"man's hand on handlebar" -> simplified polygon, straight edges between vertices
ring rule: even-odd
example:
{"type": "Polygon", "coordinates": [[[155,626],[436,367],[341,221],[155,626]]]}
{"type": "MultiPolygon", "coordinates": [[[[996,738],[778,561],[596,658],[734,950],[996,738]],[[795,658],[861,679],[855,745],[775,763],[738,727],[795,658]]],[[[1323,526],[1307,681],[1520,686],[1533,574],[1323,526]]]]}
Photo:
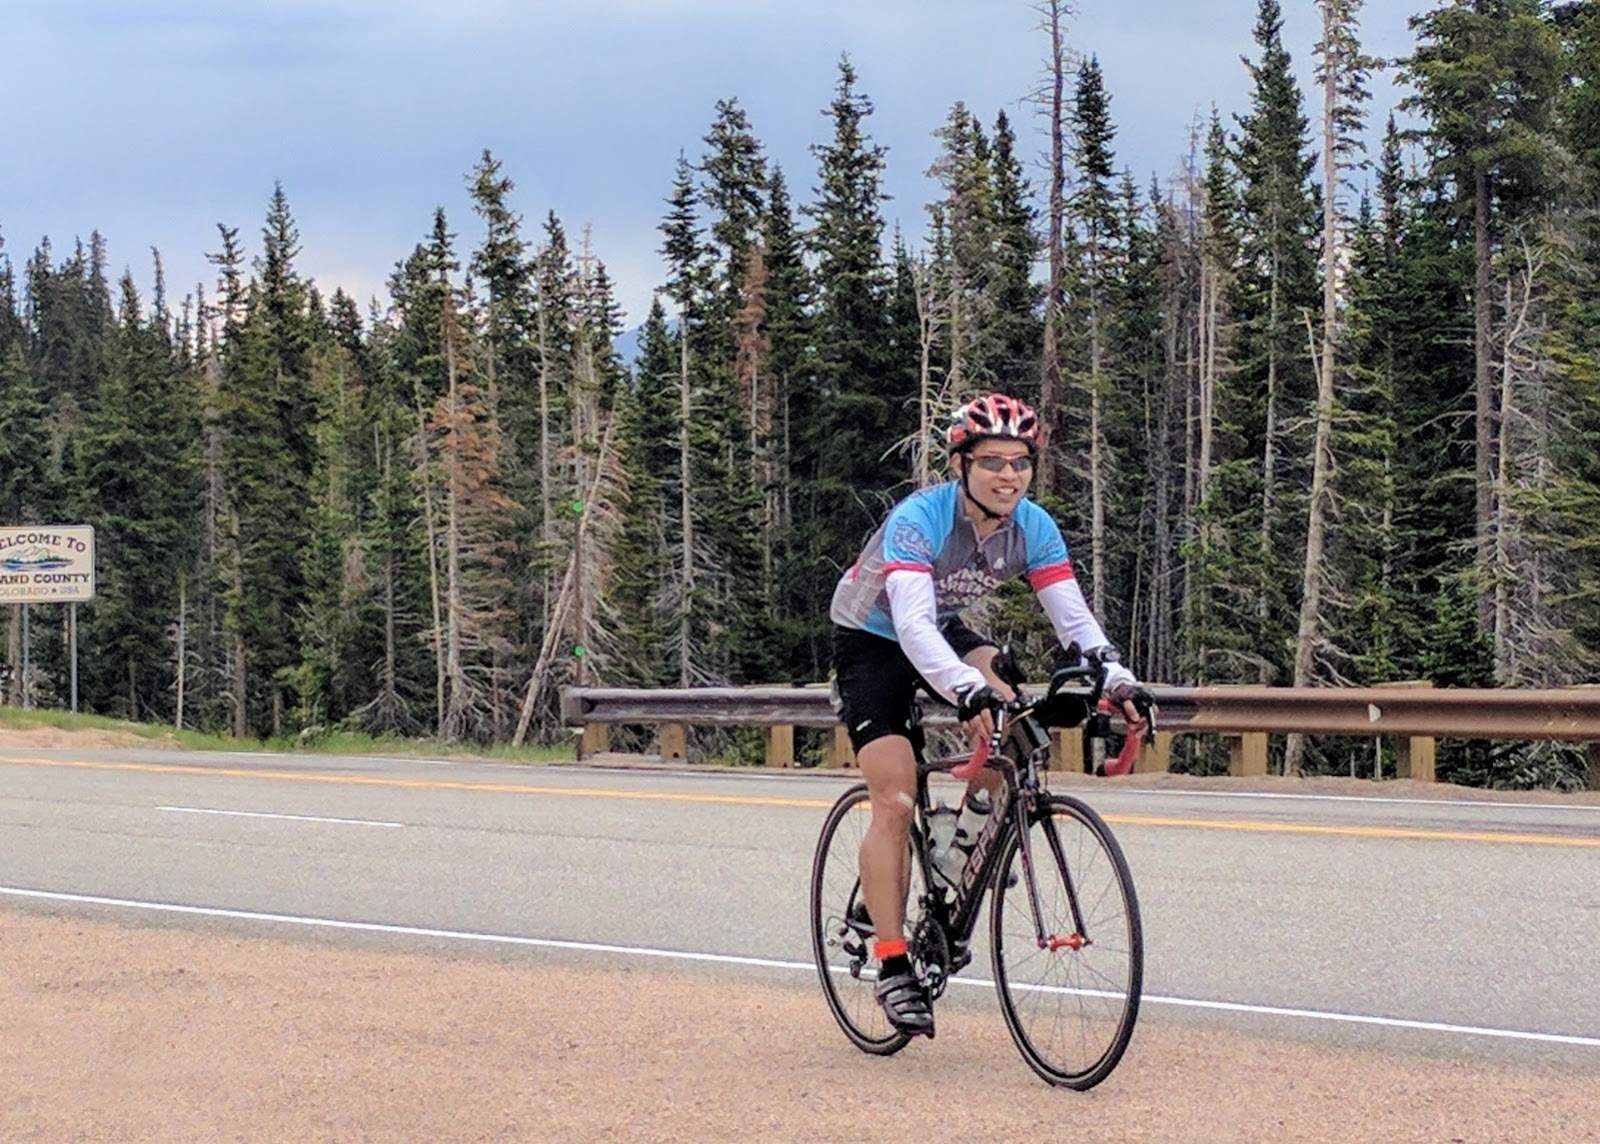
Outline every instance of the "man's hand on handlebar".
{"type": "Polygon", "coordinates": [[[957,716],[968,735],[974,742],[988,739],[995,733],[993,710],[1004,705],[1002,697],[990,686],[973,684],[957,691],[957,716]]]}
{"type": "Polygon", "coordinates": [[[1104,698],[1120,709],[1129,730],[1142,736],[1151,728],[1150,717],[1155,707],[1153,695],[1147,689],[1135,682],[1120,680],[1107,685],[1103,692],[1104,698]]]}

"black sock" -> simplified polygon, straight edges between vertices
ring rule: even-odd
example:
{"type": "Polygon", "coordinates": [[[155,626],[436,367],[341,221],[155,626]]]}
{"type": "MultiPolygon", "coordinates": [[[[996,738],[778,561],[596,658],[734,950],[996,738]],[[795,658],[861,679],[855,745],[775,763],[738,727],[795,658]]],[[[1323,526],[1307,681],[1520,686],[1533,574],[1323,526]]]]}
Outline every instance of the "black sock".
{"type": "Polygon", "coordinates": [[[886,978],[899,974],[911,972],[911,965],[907,954],[896,954],[882,960],[880,971],[880,978],[886,978]]]}

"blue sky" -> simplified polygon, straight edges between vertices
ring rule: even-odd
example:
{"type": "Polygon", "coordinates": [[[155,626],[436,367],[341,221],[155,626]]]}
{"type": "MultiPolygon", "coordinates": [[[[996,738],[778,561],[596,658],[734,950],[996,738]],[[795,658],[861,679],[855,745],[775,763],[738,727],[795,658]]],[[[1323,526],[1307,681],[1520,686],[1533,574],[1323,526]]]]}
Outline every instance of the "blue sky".
{"type": "MultiPolygon", "coordinates": [[[[1037,85],[1047,45],[1027,0],[460,0],[274,0],[5,0],[0,5],[0,233],[16,265],[48,234],[59,253],[97,227],[107,236],[114,271],[128,264],[147,289],[150,245],[161,248],[173,300],[213,277],[203,252],[216,249],[216,222],[238,226],[253,254],[274,178],[282,180],[302,236],[301,272],[367,299],[429,228],[434,205],[445,206],[464,253],[479,237],[464,178],[485,146],[502,159],[530,233],[552,207],[576,237],[586,222],[635,322],[662,276],[656,227],[679,149],[697,158],[717,98],[737,96],[798,199],[809,198],[815,170],[808,146],[823,139],[839,53],[848,50],[877,109],[869,128],[889,150],[887,215],[915,241],[923,231],[935,130],[952,102],[962,98],[988,121],[1003,107],[1019,126],[1025,155],[1042,155],[1041,124],[1023,98],[1037,85]]],[[[1067,33],[1075,51],[1099,54],[1113,102],[1119,164],[1131,166],[1142,183],[1174,171],[1191,122],[1215,101],[1226,114],[1245,110],[1249,82],[1238,57],[1249,52],[1257,0],[1080,0],[1067,33]]],[[[1405,18],[1426,0],[1368,0],[1362,35],[1368,52],[1393,58],[1410,50],[1405,18]]],[[[1287,41],[1309,99],[1318,18],[1314,0],[1284,0],[1287,41]]],[[[1374,120],[1395,102],[1390,81],[1375,81],[1374,120]]]]}

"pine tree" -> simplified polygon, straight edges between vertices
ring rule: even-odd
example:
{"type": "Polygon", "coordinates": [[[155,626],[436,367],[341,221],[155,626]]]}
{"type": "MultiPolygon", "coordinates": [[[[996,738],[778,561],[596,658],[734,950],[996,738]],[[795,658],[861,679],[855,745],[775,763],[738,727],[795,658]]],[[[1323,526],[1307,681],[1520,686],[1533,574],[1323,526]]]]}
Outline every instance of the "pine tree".
{"type": "Polygon", "coordinates": [[[944,194],[936,209],[933,224],[944,232],[938,271],[947,318],[943,343],[948,389],[960,398],[996,387],[995,363],[999,355],[996,300],[992,288],[997,278],[995,208],[987,142],[977,121],[962,102],[955,103],[944,126],[934,134],[941,140],[942,150],[928,174],[939,182],[944,194]]]}
{"type": "Polygon", "coordinates": [[[314,436],[316,457],[308,488],[312,506],[310,538],[303,563],[306,586],[306,621],[295,679],[299,700],[296,719],[304,728],[340,723],[372,698],[377,689],[373,668],[385,655],[379,639],[385,617],[363,539],[369,527],[370,498],[378,479],[360,319],[352,301],[340,290],[332,298],[328,320],[312,351],[311,380],[318,405],[314,436]]]}
{"type": "MultiPolygon", "coordinates": [[[[274,190],[263,231],[263,253],[256,266],[259,277],[245,292],[242,321],[224,346],[220,421],[221,467],[229,512],[230,575],[223,623],[230,635],[236,735],[266,725],[276,734],[283,729],[285,695],[298,654],[303,582],[300,559],[309,538],[307,483],[313,460],[312,427],[316,408],[310,386],[310,328],[306,287],[293,267],[299,239],[280,185],[274,190]]],[[[228,298],[230,323],[235,300],[228,298]]]]}
{"type": "Polygon", "coordinates": [[[704,329],[705,249],[700,236],[691,166],[680,153],[667,214],[660,228],[664,238],[662,253],[668,263],[669,277],[665,292],[677,307],[678,391],[677,431],[679,471],[677,484],[676,577],[673,606],[676,617],[675,657],[680,686],[686,686],[697,676],[698,643],[693,625],[695,612],[697,551],[694,467],[695,381],[693,349],[704,329]]]}
{"type": "Polygon", "coordinates": [[[646,686],[668,686],[676,681],[668,645],[675,619],[668,610],[672,578],[660,554],[673,550],[673,532],[678,523],[673,498],[677,477],[678,405],[674,391],[678,365],[660,298],[655,297],[642,331],[634,387],[619,408],[622,462],[627,472],[628,501],[619,544],[613,600],[618,620],[619,646],[616,657],[618,679],[646,686]]]}
{"type": "Polygon", "coordinates": [[[533,346],[529,343],[529,330],[532,325],[530,267],[525,257],[528,245],[520,236],[521,217],[509,207],[508,198],[515,185],[503,172],[502,164],[486,149],[469,178],[475,212],[485,221],[485,238],[473,254],[471,270],[487,294],[482,323],[484,342],[482,371],[489,410],[499,417],[501,386],[523,400],[531,388],[533,346]]]}
{"type": "Polygon", "coordinates": [[[1489,568],[1495,507],[1493,499],[1494,457],[1493,306],[1492,263],[1497,242],[1536,195],[1544,170],[1545,141],[1558,83],[1558,43],[1552,29],[1541,19],[1542,0],[1452,0],[1410,21],[1418,47],[1403,64],[1404,77],[1417,93],[1402,105],[1427,117],[1426,135],[1436,175],[1452,183],[1458,205],[1472,220],[1474,263],[1473,279],[1475,556],[1480,616],[1486,625],[1491,621],[1492,597],[1489,568]]]}
{"type": "Polygon", "coordinates": [[[704,141],[708,150],[698,169],[704,179],[701,200],[708,212],[709,241],[705,252],[713,259],[708,271],[719,284],[709,320],[720,349],[726,350],[729,360],[735,351],[737,314],[745,302],[742,291],[749,272],[747,262],[758,234],[765,201],[767,173],[761,146],[752,133],[748,118],[736,99],[718,100],[715,119],[704,141]]]}
{"type": "Polygon", "coordinates": [[[1098,60],[1092,56],[1080,69],[1071,117],[1075,140],[1075,163],[1079,173],[1079,188],[1067,207],[1077,227],[1087,324],[1088,358],[1079,383],[1088,395],[1089,417],[1083,465],[1090,491],[1090,536],[1091,606],[1104,607],[1107,599],[1106,488],[1108,465],[1103,418],[1104,395],[1111,384],[1107,368],[1107,328],[1115,281],[1116,248],[1120,238],[1113,180],[1114,166],[1111,144],[1115,132],[1109,117],[1109,105],[1098,60]]]}
{"type": "Polygon", "coordinates": [[[1251,112],[1241,119],[1237,161],[1242,180],[1240,236],[1243,267],[1237,279],[1235,308],[1239,318],[1238,369],[1229,394],[1245,451],[1261,460],[1254,473],[1239,469],[1230,530],[1244,530],[1249,515],[1254,515],[1254,546],[1238,553],[1257,570],[1252,617],[1236,616],[1250,634],[1242,648],[1261,683],[1283,676],[1290,658],[1289,613],[1293,603],[1283,588],[1293,580],[1294,556],[1300,549],[1295,511],[1296,457],[1285,427],[1299,422],[1311,400],[1312,378],[1302,315],[1316,304],[1314,242],[1319,207],[1307,180],[1315,159],[1308,153],[1307,122],[1282,36],[1282,18],[1278,0],[1261,0],[1255,32],[1261,60],[1247,65],[1254,81],[1251,112]],[[1255,491],[1253,513],[1236,494],[1255,491]]]}
{"type": "Polygon", "coordinates": [[[546,621],[547,569],[557,553],[539,543],[545,519],[545,485],[549,480],[549,388],[558,364],[546,362],[539,334],[543,330],[549,343],[552,321],[539,304],[541,260],[529,258],[529,244],[521,235],[522,219],[508,201],[515,186],[497,159],[486,149],[469,178],[475,211],[484,222],[484,235],[471,260],[471,271],[483,291],[483,304],[475,319],[482,333],[478,366],[489,414],[501,433],[498,482],[518,507],[506,521],[507,560],[514,569],[539,569],[540,574],[513,577],[506,630],[510,644],[520,649],[536,644],[546,621]]]}
{"type": "Polygon", "coordinates": [[[991,165],[995,252],[991,293],[994,299],[996,352],[994,369],[1002,389],[1032,401],[1038,401],[1041,324],[1038,311],[1041,292],[1032,279],[1040,246],[1035,229],[1035,213],[1030,203],[1031,191],[1016,149],[1017,138],[1003,110],[995,122],[991,165]]]}
{"type": "Polygon", "coordinates": [[[198,502],[193,463],[197,431],[193,400],[184,392],[159,317],[146,323],[131,274],[120,280],[119,326],[109,372],[100,385],[82,432],[75,442],[75,463],[85,497],[79,509],[96,528],[97,547],[107,556],[101,562],[95,607],[88,612],[84,638],[83,692],[90,706],[135,720],[165,713],[167,686],[162,660],[150,652],[162,643],[166,624],[178,613],[177,582],[190,557],[193,515],[198,502]]]}
{"type": "Polygon", "coordinates": [[[797,410],[796,396],[813,392],[814,362],[811,328],[811,288],[800,237],[796,229],[783,171],[774,165],[769,178],[769,196],[763,219],[763,239],[767,274],[765,324],[771,348],[768,368],[774,382],[773,481],[767,491],[768,515],[774,522],[774,563],[786,572],[779,580],[770,629],[772,639],[781,645],[777,658],[797,675],[804,672],[795,666],[810,659],[809,636],[818,623],[804,581],[788,574],[803,562],[796,531],[796,450],[807,408],[802,403],[797,410]]]}
{"type": "Polygon", "coordinates": [[[807,662],[813,673],[827,663],[823,619],[841,564],[876,523],[883,507],[881,500],[901,478],[896,464],[882,452],[913,423],[912,394],[885,392],[878,381],[891,372],[883,357],[886,327],[886,276],[881,254],[884,148],[872,142],[865,127],[874,105],[857,87],[857,72],[847,57],[842,57],[834,98],[826,112],[833,130],[830,140],[811,149],[819,164],[815,201],[802,209],[813,222],[806,240],[815,260],[813,333],[815,384],[790,399],[804,403],[810,414],[795,436],[794,470],[805,500],[795,508],[796,562],[791,570],[803,592],[803,614],[812,617],[807,662]]]}
{"type": "Polygon", "coordinates": [[[51,502],[48,455],[39,448],[39,442],[45,439],[46,407],[19,340],[9,345],[0,361],[0,424],[6,428],[0,435],[0,518],[13,523],[41,522],[51,502]]]}

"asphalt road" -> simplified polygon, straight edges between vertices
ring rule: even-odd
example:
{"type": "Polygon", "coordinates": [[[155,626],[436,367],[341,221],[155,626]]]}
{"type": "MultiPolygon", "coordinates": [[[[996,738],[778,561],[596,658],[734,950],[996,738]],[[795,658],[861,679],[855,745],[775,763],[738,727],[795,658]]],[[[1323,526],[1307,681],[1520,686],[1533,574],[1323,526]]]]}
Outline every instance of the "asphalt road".
{"type": "MultiPolygon", "coordinates": [[[[797,976],[810,961],[805,901],[811,856],[824,811],[849,780],[806,773],[686,773],[327,757],[12,748],[0,750],[0,909],[42,909],[279,933],[305,928],[305,922],[234,916],[240,912],[401,928],[315,929],[327,938],[596,962],[639,955],[595,946],[756,959],[757,963],[684,961],[695,972],[797,976]],[[203,907],[221,916],[139,911],[132,903],[203,907]],[[555,945],[508,943],[484,938],[537,938],[555,945]]],[[[1095,786],[1088,793],[1122,840],[1139,889],[1146,932],[1146,1021],[1209,1021],[1252,1031],[1453,1053],[1547,1053],[1590,1069],[1600,1058],[1600,806],[1393,800],[1214,795],[1095,786]]],[[[977,989],[950,993],[964,1004],[994,1003],[977,989]]],[[[985,950],[967,974],[988,977],[985,950]]]]}

